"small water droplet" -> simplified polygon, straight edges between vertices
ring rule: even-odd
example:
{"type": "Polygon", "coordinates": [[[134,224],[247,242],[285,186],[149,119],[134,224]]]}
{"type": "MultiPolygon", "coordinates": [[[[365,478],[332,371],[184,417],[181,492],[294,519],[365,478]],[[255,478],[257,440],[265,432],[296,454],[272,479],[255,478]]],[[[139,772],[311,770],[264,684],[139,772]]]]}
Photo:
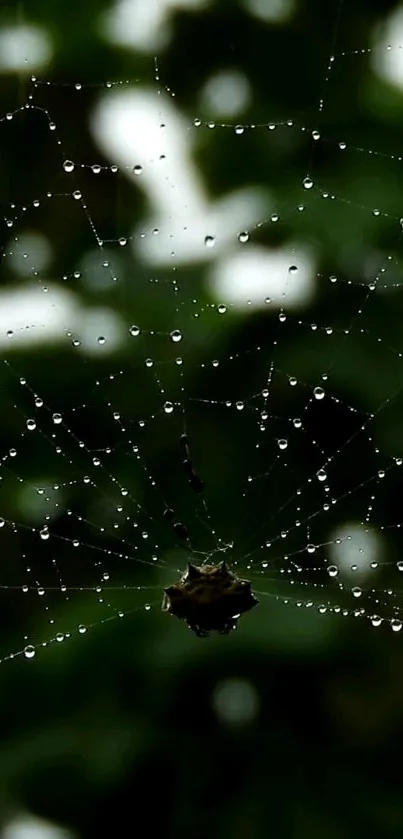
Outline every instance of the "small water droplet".
{"type": "Polygon", "coordinates": [[[277,440],[278,446],[281,450],[285,450],[288,446],[288,442],[285,438],[281,438],[277,440]]]}
{"type": "Polygon", "coordinates": [[[168,401],[166,401],[163,406],[163,409],[166,414],[170,414],[173,412],[174,408],[174,406],[172,402],[168,401]]]}
{"type": "Polygon", "coordinates": [[[330,565],[327,567],[327,571],[329,575],[329,576],[333,578],[337,576],[339,572],[338,568],[334,565],[330,565]]]}
{"type": "Polygon", "coordinates": [[[33,645],[27,645],[24,649],[24,656],[28,659],[32,659],[35,655],[36,651],[33,645]]]}
{"type": "Polygon", "coordinates": [[[140,333],[140,328],[136,325],[132,325],[129,330],[130,334],[134,337],[137,337],[140,333]]]}
{"type": "Polygon", "coordinates": [[[214,247],[215,243],[215,237],[211,235],[206,235],[204,239],[204,244],[206,248],[210,248],[214,247]]]}
{"type": "Polygon", "coordinates": [[[33,419],[28,419],[26,422],[26,426],[29,431],[32,431],[36,429],[36,421],[33,419]]]}
{"type": "Polygon", "coordinates": [[[136,175],[141,175],[143,171],[143,167],[140,165],[135,165],[133,168],[133,173],[136,175]]]}
{"type": "Polygon", "coordinates": [[[320,387],[315,387],[313,392],[316,400],[321,400],[323,399],[325,395],[325,391],[320,387]]]}
{"type": "Polygon", "coordinates": [[[244,243],[248,242],[250,235],[248,231],[243,231],[238,234],[238,241],[243,244],[244,243]]]}
{"type": "Polygon", "coordinates": [[[218,312],[221,314],[222,314],[226,313],[227,309],[226,305],[224,304],[219,304],[217,307],[218,312]]]}
{"type": "Polygon", "coordinates": [[[63,163],[63,168],[65,172],[70,173],[74,170],[74,162],[70,160],[65,160],[63,163]]]}
{"type": "Polygon", "coordinates": [[[56,425],[60,425],[62,422],[62,415],[59,413],[54,413],[52,416],[53,423],[56,425]]]}
{"type": "Polygon", "coordinates": [[[308,190],[312,188],[313,186],[313,182],[311,178],[307,176],[308,177],[305,177],[303,181],[303,185],[304,189],[308,190]]]}

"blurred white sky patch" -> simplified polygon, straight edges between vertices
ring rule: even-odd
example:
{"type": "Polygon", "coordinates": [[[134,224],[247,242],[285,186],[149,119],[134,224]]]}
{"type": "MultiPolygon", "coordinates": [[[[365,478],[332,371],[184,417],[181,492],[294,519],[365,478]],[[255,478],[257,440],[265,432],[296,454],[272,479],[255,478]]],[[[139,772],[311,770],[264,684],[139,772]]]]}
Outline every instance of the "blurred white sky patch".
{"type": "Polygon", "coordinates": [[[330,547],[329,556],[330,563],[336,565],[341,575],[348,578],[353,586],[354,580],[361,581],[376,573],[376,568],[371,567],[371,563],[381,561],[382,544],[378,533],[365,527],[361,524],[356,522],[348,522],[338,528],[331,536],[332,542],[330,547]]]}
{"type": "Polygon", "coordinates": [[[294,0],[243,0],[244,7],[254,16],[269,23],[282,23],[287,21],[292,15],[295,9],[295,5],[294,0]]]}
{"type": "Polygon", "coordinates": [[[316,289],[315,270],[311,256],[301,248],[290,247],[275,250],[255,245],[238,245],[239,251],[212,266],[210,274],[210,281],[213,294],[223,303],[242,308],[250,304],[253,308],[270,305],[276,308],[283,307],[287,309],[307,304],[312,298],[316,289]]]}
{"type": "Polygon", "coordinates": [[[400,88],[403,88],[403,6],[400,5],[398,8],[394,9],[388,17],[375,29],[373,50],[371,54],[372,66],[377,75],[386,81],[400,88]]]}
{"type": "Polygon", "coordinates": [[[128,176],[144,191],[150,205],[151,219],[145,222],[134,232],[137,237],[143,236],[134,243],[136,256],[152,265],[182,264],[216,259],[225,249],[238,247],[237,235],[246,224],[252,226],[269,213],[267,195],[255,188],[246,188],[211,203],[206,195],[201,175],[192,158],[192,147],[197,129],[189,126],[170,97],[139,88],[131,91],[120,91],[103,97],[94,115],[93,130],[96,139],[106,156],[118,164],[129,168],[128,176]]]}
{"type": "Polygon", "coordinates": [[[124,327],[118,315],[108,308],[84,308],[71,292],[62,290],[57,286],[49,285],[47,294],[40,285],[33,287],[31,280],[29,285],[22,285],[16,290],[0,292],[0,349],[5,346],[8,351],[26,344],[32,345],[64,340],[69,336],[71,341],[77,340],[76,350],[88,353],[113,352],[123,341],[125,333],[124,327]]]}
{"type": "Polygon", "coordinates": [[[244,110],[250,102],[251,94],[251,90],[249,82],[243,73],[235,69],[220,72],[209,78],[206,82],[201,92],[201,106],[207,113],[224,117],[230,118],[235,116],[244,110]]]}
{"type": "Polygon", "coordinates": [[[42,28],[33,24],[20,25],[0,27],[0,72],[5,72],[23,70],[30,71],[44,68],[49,63],[53,53],[53,45],[49,34],[42,28]]]}
{"type": "Polygon", "coordinates": [[[114,44],[147,52],[160,50],[168,44],[172,34],[171,19],[177,9],[185,9],[189,11],[197,11],[207,7],[212,0],[118,0],[101,18],[101,30],[104,38],[114,44]]]}
{"type": "Polygon", "coordinates": [[[27,815],[19,815],[11,819],[3,828],[0,835],[0,839],[73,839],[74,835],[73,833],[48,821],[27,815]]]}

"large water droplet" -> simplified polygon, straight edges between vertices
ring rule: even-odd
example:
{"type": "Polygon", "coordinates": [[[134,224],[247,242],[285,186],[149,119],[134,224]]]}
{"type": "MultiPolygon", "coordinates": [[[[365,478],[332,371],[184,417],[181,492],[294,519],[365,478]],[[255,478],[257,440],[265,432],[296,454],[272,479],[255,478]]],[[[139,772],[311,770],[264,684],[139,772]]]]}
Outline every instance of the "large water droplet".
{"type": "Polygon", "coordinates": [[[315,387],[313,392],[314,394],[315,399],[320,400],[322,400],[323,399],[325,395],[325,391],[320,387],[315,387]]]}
{"type": "Polygon", "coordinates": [[[171,340],[176,343],[182,341],[183,337],[183,335],[181,331],[177,329],[171,331],[170,336],[171,340]]]}
{"type": "Polygon", "coordinates": [[[74,165],[73,161],[69,160],[65,160],[63,163],[63,168],[65,172],[69,173],[73,171],[74,169],[74,165]]]}
{"type": "Polygon", "coordinates": [[[24,656],[28,659],[30,659],[34,657],[36,652],[34,646],[32,645],[27,645],[24,649],[24,656]]]}

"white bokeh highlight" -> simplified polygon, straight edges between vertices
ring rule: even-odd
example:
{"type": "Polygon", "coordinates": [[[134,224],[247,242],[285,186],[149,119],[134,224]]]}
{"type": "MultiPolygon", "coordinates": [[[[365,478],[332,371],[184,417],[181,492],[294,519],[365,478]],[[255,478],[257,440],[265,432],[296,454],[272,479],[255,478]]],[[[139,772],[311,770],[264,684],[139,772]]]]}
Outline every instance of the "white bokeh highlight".
{"type": "Polygon", "coordinates": [[[34,24],[23,24],[14,26],[4,26],[0,28],[0,71],[6,72],[24,70],[28,72],[46,67],[52,58],[53,48],[51,38],[45,30],[34,24]]]}

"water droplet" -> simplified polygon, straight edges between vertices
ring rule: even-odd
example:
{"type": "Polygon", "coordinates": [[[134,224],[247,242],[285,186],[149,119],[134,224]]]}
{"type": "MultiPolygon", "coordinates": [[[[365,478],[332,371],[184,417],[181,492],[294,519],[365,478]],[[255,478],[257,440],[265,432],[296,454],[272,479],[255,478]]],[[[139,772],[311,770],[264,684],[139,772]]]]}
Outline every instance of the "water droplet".
{"type": "Polygon", "coordinates": [[[172,402],[168,401],[166,401],[163,406],[164,412],[167,414],[169,414],[173,412],[174,408],[174,406],[172,402]]]}
{"type": "Polygon", "coordinates": [[[313,186],[313,182],[311,178],[307,176],[307,177],[304,178],[303,183],[303,187],[308,190],[309,188],[310,190],[313,186]]]}
{"type": "Polygon", "coordinates": [[[374,627],[378,627],[380,626],[382,622],[382,618],[378,615],[372,615],[370,619],[372,624],[374,627]]]}
{"type": "Polygon", "coordinates": [[[271,222],[275,223],[276,222],[279,220],[279,214],[275,212],[273,212],[270,216],[270,218],[271,222]]]}
{"type": "Polygon", "coordinates": [[[250,235],[248,231],[243,231],[238,234],[238,241],[241,243],[245,243],[249,241],[250,235]]]}
{"type": "Polygon", "coordinates": [[[288,446],[288,442],[285,438],[281,438],[277,440],[278,446],[281,450],[285,450],[288,446]]]}
{"type": "Polygon", "coordinates": [[[65,635],[63,633],[59,632],[58,632],[55,637],[56,641],[59,643],[60,643],[65,639],[65,635]]]}
{"type": "Polygon", "coordinates": [[[140,328],[136,325],[132,325],[129,330],[130,334],[134,337],[137,337],[140,333],[140,328]]]}
{"type": "Polygon", "coordinates": [[[87,632],[87,628],[86,626],[81,624],[81,625],[78,626],[78,632],[81,634],[85,634],[87,632]]]}
{"type": "Polygon", "coordinates": [[[298,266],[294,265],[289,266],[288,272],[291,274],[294,274],[298,272],[298,266]]]}
{"type": "Polygon", "coordinates": [[[321,482],[325,481],[327,478],[327,474],[324,469],[320,469],[317,473],[317,479],[321,482]]]}
{"type": "Polygon", "coordinates": [[[34,419],[28,419],[26,422],[26,426],[29,431],[32,431],[36,429],[36,423],[34,419]]]}
{"type": "Polygon", "coordinates": [[[143,167],[140,165],[135,165],[133,168],[133,173],[136,175],[141,175],[143,171],[143,167]]]}
{"type": "Polygon", "coordinates": [[[214,247],[215,243],[215,237],[211,235],[206,235],[204,239],[204,244],[206,248],[210,248],[214,247]]]}
{"type": "Polygon", "coordinates": [[[73,161],[69,160],[65,160],[63,163],[63,168],[65,172],[70,173],[74,170],[74,165],[73,161]]]}
{"type": "Polygon", "coordinates": [[[402,628],[402,621],[398,619],[392,619],[390,622],[391,627],[394,632],[397,632],[401,630],[402,628]]]}
{"type": "Polygon", "coordinates": [[[73,191],[73,198],[76,200],[80,200],[82,196],[82,194],[80,190],[77,190],[73,191]]]}
{"type": "Polygon", "coordinates": [[[171,340],[176,343],[182,341],[183,337],[183,335],[181,331],[177,329],[171,331],[170,336],[171,340]]]}
{"type": "Polygon", "coordinates": [[[323,399],[325,395],[325,391],[320,387],[315,387],[313,392],[316,400],[321,400],[323,399]]]}
{"type": "Polygon", "coordinates": [[[97,339],[97,343],[100,345],[104,345],[106,342],[106,338],[103,336],[99,336],[97,339]]]}
{"type": "Polygon", "coordinates": [[[306,548],[308,553],[311,554],[315,553],[316,549],[316,547],[314,544],[310,543],[311,544],[307,544],[307,548],[306,548]]]}
{"type": "Polygon", "coordinates": [[[59,413],[54,413],[52,416],[53,423],[56,425],[60,425],[62,422],[62,415],[59,413]]]}
{"type": "Polygon", "coordinates": [[[33,645],[27,645],[24,649],[24,656],[28,659],[32,659],[35,655],[36,651],[33,645]]]}
{"type": "Polygon", "coordinates": [[[49,539],[50,534],[49,533],[48,528],[49,527],[45,526],[39,531],[40,538],[43,540],[45,540],[49,539]]]}
{"type": "Polygon", "coordinates": [[[236,407],[238,411],[242,411],[244,408],[244,403],[241,401],[237,401],[236,403],[236,407]]]}
{"type": "Polygon", "coordinates": [[[238,125],[235,125],[235,133],[238,135],[240,135],[244,133],[244,126],[240,124],[236,124],[238,125]]]}
{"type": "Polygon", "coordinates": [[[217,307],[218,312],[221,314],[222,314],[226,313],[227,309],[226,305],[224,304],[219,304],[217,307]]]}
{"type": "Polygon", "coordinates": [[[338,575],[339,571],[336,565],[330,565],[327,567],[327,571],[330,577],[335,577],[338,575]]]}
{"type": "Polygon", "coordinates": [[[347,146],[346,142],[342,141],[340,142],[339,143],[339,147],[341,150],[345,150],[347,146]]]}
{"type": "Polygon", "coordinates": [[[360,587],[356,586],[354,586],[351,590],[354,597],[357,598],[361,597],[362,595],[362,590],[360,587]]]}

